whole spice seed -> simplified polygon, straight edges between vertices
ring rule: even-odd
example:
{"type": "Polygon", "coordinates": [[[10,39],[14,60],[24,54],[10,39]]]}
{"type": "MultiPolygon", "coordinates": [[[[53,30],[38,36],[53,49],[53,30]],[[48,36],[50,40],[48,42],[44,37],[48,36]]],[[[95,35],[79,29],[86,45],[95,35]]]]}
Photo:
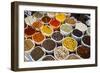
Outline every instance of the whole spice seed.
{"type": "Polygon", "coordinates": [[[72,34],[78,37],[81,37],[82,36],[82,32],[80,30],[76,29],[74,29],[72,33],[74,33],[72,34]]]}
{"type": "Polygon", "coordinates": [[[59,41],[63,39],[63,35],[59,32],[57,31],[52,34],[52,38],[56,41],[59,41]]]}
{"type": "Polygon", "coordinates": [[[45,40],[42,44],[42,45],[46,50],[51,51],[55,48],[56,44],[53,40],[49,39],[45,40]]]}
{"type": "Polygon", "coordinates": [[[77,54],[81,57],[86,59],[90,57],[90,48],[89,48],[85,46],[82,46],[82,45],[78,47],[77,50],[77,54]]]}
{"type": "Polygon", "coordinates": [[[85,44],[90,46],[90,36],[84,36],[82,39],[85,44]]]}
{"type": "Polygon", "coordinates": [[[39,47],[35,47],[32,51],[31,54],[32,58],[36,61],[40,59],[44,54],[44,51],[40,48],[42,47],[37,46],[39,47]]]}
{"type": "Polygon", "coordinates": [[[56,59],[61,60],[65,59],[67,57],[69,53],[67,49],[63,48],[62,46],[55,48],[54,53],[56,59]]]}

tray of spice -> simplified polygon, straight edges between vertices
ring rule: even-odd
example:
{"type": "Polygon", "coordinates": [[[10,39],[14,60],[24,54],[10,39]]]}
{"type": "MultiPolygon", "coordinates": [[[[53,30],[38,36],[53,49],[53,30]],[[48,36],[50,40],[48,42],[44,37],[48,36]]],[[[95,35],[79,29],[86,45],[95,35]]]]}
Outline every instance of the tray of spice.
{"type": "Polygon", "coordinates": [[[90,44],[90,28],[91,26],[89,20],[90,22],[90,15],[88,14],[73,13],[57,12],[49,12],[39,11],[41,12],[33,11],[24,11],[24,53],[25,51],[24,60],[26,62],[42,61],[46,61],[63,60],[67,60],[86,59],[90,58],[90,49],[91,51],[90,44]]]}

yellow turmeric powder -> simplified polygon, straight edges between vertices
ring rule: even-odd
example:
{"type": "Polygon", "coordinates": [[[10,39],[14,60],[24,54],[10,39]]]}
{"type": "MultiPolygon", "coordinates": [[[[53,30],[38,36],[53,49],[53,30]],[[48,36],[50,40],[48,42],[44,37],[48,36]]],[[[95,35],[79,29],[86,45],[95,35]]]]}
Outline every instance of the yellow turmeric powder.
{"type": "Polygon", "coordinates": [[[63,13],[57,13],[56,15],[56,19],[61,22],[64,22],[66,18],[65,14],[63,13]]]}
{"type": "Polygon", "coordinates": [[[77,41],[74,39],[70,37],[66,37],[66,39],[65,37],[62,43],[64,47],[70,51],[74,51],[75,50],[77,45],[77,41]]]}
{"type": "Polygon", "coordinates": [[[53,31],[51,27],[47,25],[43,25],[41,29],[41,31],[44,35],[49,36],[51,35],[53,31]]]}

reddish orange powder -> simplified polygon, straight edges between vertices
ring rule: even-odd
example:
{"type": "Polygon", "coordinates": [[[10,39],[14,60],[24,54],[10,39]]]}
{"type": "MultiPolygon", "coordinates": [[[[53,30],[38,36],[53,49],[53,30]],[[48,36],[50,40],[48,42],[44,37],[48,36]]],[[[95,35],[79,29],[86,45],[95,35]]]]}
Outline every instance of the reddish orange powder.
{"type": "Polygon", "coordinates": [[[35,33],[32,37],[33,40],[38,43],[43,41],[45,37],[44,36],[41,32],[36,32],[38,33],[35,33]]]}
{"type": "Polygon", "coordinates": [[[50,22],[50,26],[51,25],[55,27],[57,27],[61,24],[60,23],[58,20],[54,19],[53,18],[50,22]]]}
{"type": "Polygon", "coordinates": [[[35,29],[34,29],[30,26],[28,26],[25,30],[24,28],[24,32],[26,36],[31,36],[35,33],[35,29]]]}

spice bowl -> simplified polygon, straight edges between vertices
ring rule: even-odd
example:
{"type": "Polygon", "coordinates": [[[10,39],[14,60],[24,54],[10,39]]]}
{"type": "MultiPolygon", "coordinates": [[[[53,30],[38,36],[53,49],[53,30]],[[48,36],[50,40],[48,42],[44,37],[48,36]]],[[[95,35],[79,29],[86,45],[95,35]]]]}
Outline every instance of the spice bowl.
{"type": "Polygon", "coordinates": [[[62,46],[71,52],[73,52],[77,50],[77,46],[78,44],[76,40],[74,38],[70,37],[65,37],[62,42],[62,46]]]}
{"type": "Polygon", "coordinates": [[[78,41],[80,41],[83,35],[83,32],[77,29],[74,29],[71,34],[72,37],[78,41]]]}
{"type": "Polygon", "coordinates": [[[50,20],[49,25],[54,29],[58,29],[60,27],[61,23],[57,20],[54,18],[50,20]]]}
{"type": "Polygon", "coordinates": [[[32,62],[33,60],[29,53],[24,53],[24,61],[27,62],[32,62]]]}
{"type": "Polygon", "coordinates": [[[54,56],[50,55],[45,55],[42,59],[42,61],[54,61],[55,60],[54,56]]]}
{"type": "Polygon", "coordinates": [[[48,12],[47,14],[50,18],[54,18],[56,13],[54,12],[48,12]]]}
{"type": "Polygon", "coordinates": [[[76,23],[75,29],[77,29],[83,32],[84,34],[87,29],[87,26],[83,23],[79,21],[76,23]]]}
{"type": "Polygon", "coordinates": [[[50,26],[46,25],[43,25],[41,28],[41,30],[42,34],[48,37],[52,35],[53,31],[53,30],[50,26]]]}
{"type": "Polygon", "coordinates": [[[54,55],[57,60],[63,60],[69,55],[69,51],[65,48],[61,46],[57,47],[54,49],[54,55]]]}
{"type": "Polygon", "coordinates": [[[51,19],[48,15],[44,15],[41,19],[41,20],[43,23],[44,24],[49,24],[49,23],[51,19]]]}
{"type": "Polygon", "coordinates": [[[36,32],[36,34],[35,32],[33,36],[32,34],[32,39],[36,44],[40,44],[45,40],[45,36],[40,32],[36,32]]]}
{"type": "Polygon", "coordinates": [[[31,37],[36,31],[33,27],[32,29],[32,26],[26,26],[28,27],[24,29],[25,36],[27,37],[31,37]]]}
{"type": "Polygon", "coordinates": [[[25,39],[24,42],[24,50],[26,53],[30,53],[34,48],[35,47],[35,43],[30,39],[25,39]]]}
{"type": "Polygon", "coordinates": [[[45,39],[42,44],[41,44],[44,49],[47,53],[51,53],[55,50],[54,49],[57,45],[54,40],[47,38],[49,39],[45,39]]]}
{"type": "Polygon", "coordinates": [[[71,53],[73,54],[69,54],[66,58],[66,60],[75,60],[82,59],[79,55],[75,54],[71,53]]]}
{"type": "Polygon", "coordinates": [[[27,25],[31,26],[33,22],[37,21],[35,20],[37,19],[31,16],[27,16],[24,20],[27,25]]]}
{"type": "Polygon", "coordinates": [[[38,46],[36,46],[31,52],[30,54],[33,60],[36,61],[41,61],[44,56],[45,56],[46,52],[44,51],[42,47],[38,46]]]}
{"type": "Polygon", "coordinates": [[[89,47],[90,47],[90,36],[88,35],[84,35],[81,40],[82,45],[89,47]]]}
{"type": "Polygon", "coordinates": [[[51,37],[51,39],[58,43],[61,43],[64,37],[59,31],[55,31],[55,33],[54,31],[51,37]]]}
{"type": "Polygon", "coordinates": [[[63,36],[68,36],[73,30],[74,29],[70,26],[66,24],[63,24],[60,26],[60,30],[61,34],[65,35],[63,36]]]}
{"type": "Polygon", "coordinates": [[[36,29],[34,30],[40,31],[40,29],[42,26],[43,25],[41,21],[35,21],[34,23],[33,21],[32,27],[36,29]]]}
{"type": "Polygon", "coordinates": [[[43,16],[44,15],[40,12],[36,12],[32,15],[35,19],[36,17],[36,20],[41,20],[41,19],[43,16]]]}
{"type": "Polygon", "coordinates": [[[55,17],[59,22],[63,23],[64,22],[66,18],[66,14],[64,13],[58,12],[60,13],[56,13],[55,17]]]}
{"type": "Polygon", "coordinates": [[[82,45],[79,45],[76,52],[82,59],[86,59],[90,58],[90,48],[86,46],[82,45]]]}
{"type": "Polygon", "coordinates": [[[74,17],[70,17],[68,18],[67,18],[65,22],[66,24],[71,26],[74,27],[75,27],[75,26],[77,22],[77,21],[74,17]]]}

